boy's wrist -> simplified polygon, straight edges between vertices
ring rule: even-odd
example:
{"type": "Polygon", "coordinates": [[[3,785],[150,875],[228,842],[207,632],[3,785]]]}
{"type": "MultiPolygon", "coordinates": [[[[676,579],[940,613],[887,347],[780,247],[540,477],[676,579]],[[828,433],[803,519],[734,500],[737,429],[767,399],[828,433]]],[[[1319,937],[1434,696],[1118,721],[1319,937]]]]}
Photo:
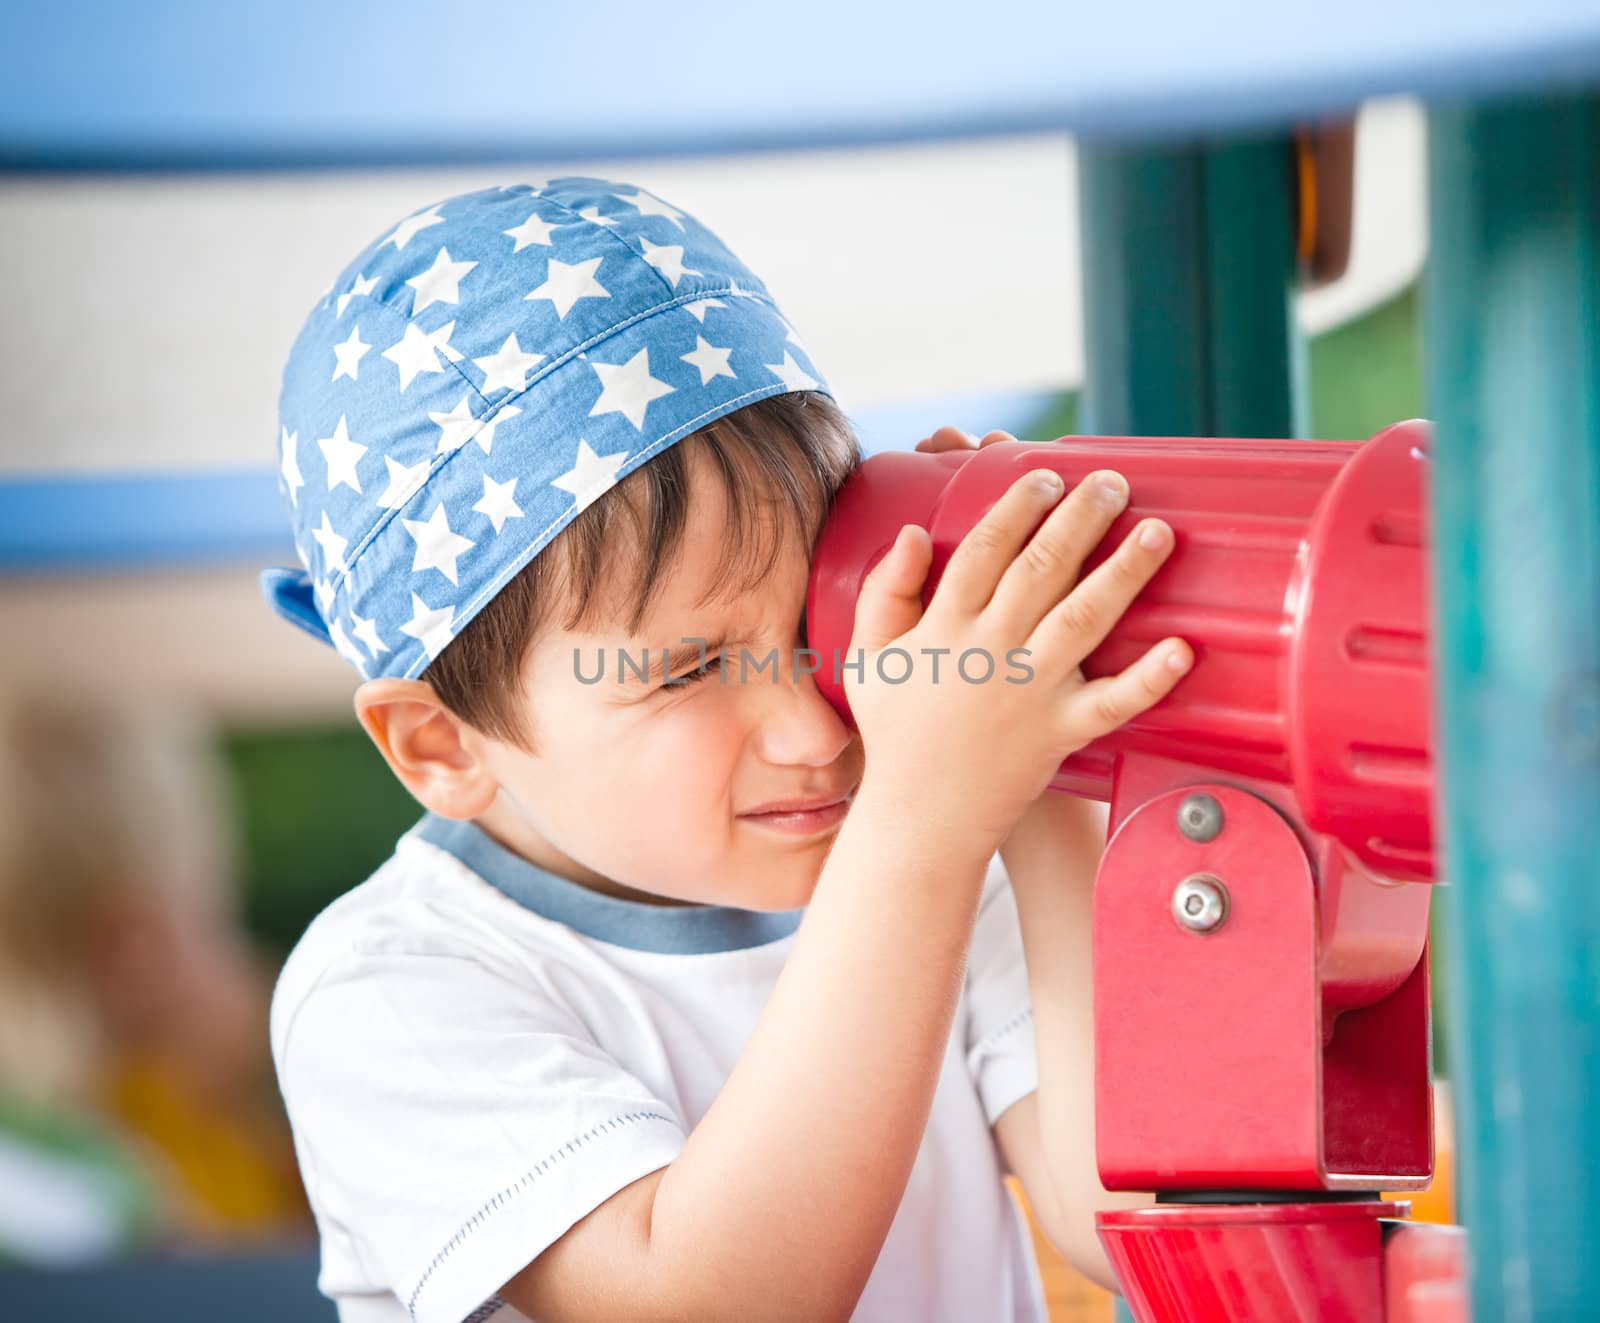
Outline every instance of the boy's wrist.
{"type": "Polygon", "coordinates": [[[986,864],[999,847],[1002,836],[976,826],[962,816],[943,810],[925,784],[884,776],[874,778],[869,772],[863,779],[852,804],[851,816],[871,819],[876,833],[902,831],[911,842],[942,862],[986,864]]]}

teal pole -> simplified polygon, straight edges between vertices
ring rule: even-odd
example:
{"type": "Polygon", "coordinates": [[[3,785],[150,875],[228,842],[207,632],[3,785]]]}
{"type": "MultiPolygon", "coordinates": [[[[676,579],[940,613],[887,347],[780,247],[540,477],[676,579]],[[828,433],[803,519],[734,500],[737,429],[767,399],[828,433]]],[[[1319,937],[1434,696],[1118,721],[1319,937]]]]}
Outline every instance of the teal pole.
{"type": "Polygon", "coordinates": [[[1497,1323],[1552,1323],[1600,1316],[1600,368],[1600,98],[1593,94],[1429,110],[1430,255],[1424,283],[1426,390],[1436,427],[1432,465],[1441,829],[1447,886],[1441,896],[1452,959],[1446,1018],[1456,1102],[1460,1208],[1469,1233],[1472,1318],[1497,1323]]]}
{"type": "MultiPolygon", "coordinates": [[[[1078,183],[1084,302],[1085,376],[1079,427],[1089,435],[1301,437],[1308,435],[1307,350],[1294,318],[1295,236],[1294,154],[1291,139],[1278,137],[1246,142],[1156,148],[1078,144],[1078,183]]],[[[1116,1297],[1116,1323],[1133,1323],[1126,1301],[1116,1297]]]]}
{"type": "Polygon", "coordinates": [[[1307,435],[1306,346],[1294,320],[1295,240],[1295,162],[1292,139],[1277,136],[1247,141],[1170,146],[1078,144],[1078,185],[1082,251],[1085,345],[1084,432],[1100,434],[1279,437],[1307,435]]]}

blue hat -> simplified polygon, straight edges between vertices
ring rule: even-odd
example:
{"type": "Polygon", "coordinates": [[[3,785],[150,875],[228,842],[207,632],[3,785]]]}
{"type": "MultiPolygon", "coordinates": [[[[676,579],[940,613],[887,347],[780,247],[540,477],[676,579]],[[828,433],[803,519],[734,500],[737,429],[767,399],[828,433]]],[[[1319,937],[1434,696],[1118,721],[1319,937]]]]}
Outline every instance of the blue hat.
{"type": "Polygon", "coordinates": [[[280,397],[280,479],[303,569],[263,570],[262,592],[283,616],[336,648],[364,677],[417,677],[461,629],[581,511],[638,466],[715,419],[768,396],[793,391],[831,392],[761,281],[703,224],[640,188],[603,179],[569,176],[463,194],[415,213],[361,252],[312,311],[289,354],[280,397]]]}

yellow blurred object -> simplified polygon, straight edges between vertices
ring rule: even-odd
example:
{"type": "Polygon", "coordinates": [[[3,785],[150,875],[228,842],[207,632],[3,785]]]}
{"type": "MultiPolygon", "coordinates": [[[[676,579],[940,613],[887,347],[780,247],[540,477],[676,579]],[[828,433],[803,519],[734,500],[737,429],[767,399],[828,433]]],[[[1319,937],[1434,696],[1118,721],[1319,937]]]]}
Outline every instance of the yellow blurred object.
{"type": "Polygon", "coordinates": [[[1385,1199],[1410,1201],[1412,1220],[1433,1223],[1454,1224],[1456,1220],[1453,1171],[1454,1153],[1453,1117],[1448,1082],[1435,1079],[1432,1088],[1435,1143],[1434,1179],[1428,1190],[1382,1195],[1385,1199]]]}
{"type": "Polygon", "coordinates": [[[1056,1251],[1038,1227],[1020,1184],[1014,1177],[1007,1176],[1004,1181],[1026,1215],[1040,1269],[1050,1323],[1111,1323],[1113,1316],[1113,1296],[1082,1275],[1056,1251]]]}
{"type": "Polygon", "coordinates": [[[177,1235],[212,1242],[253,1240],[306,1232],[312,1224],[285,1125],[264,1109],[259,1117],[242,1118],[206,1104],[168,1067],[152,1057],[128,1057],[113,1067],[106,1105],[119,1123],[160,1152],[178,1183],[177,1235]]]}

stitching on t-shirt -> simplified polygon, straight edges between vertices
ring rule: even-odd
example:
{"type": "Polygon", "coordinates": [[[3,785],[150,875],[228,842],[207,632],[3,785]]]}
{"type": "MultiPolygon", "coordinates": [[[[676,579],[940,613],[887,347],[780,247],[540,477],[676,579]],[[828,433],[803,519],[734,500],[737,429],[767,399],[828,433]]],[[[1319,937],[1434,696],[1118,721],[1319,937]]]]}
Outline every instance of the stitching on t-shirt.
{"type": "Polygon", "coordinates": [[[417,1299],[435,1271],[452,1252],[494,1211],[514,1196],[520,1194],[538,1178],[563,1158],[594,1137],[625,1124],[645,1119],[656,1119],[675,1125],[680,1124],[675,1119],[655,1111],[640,1111],[618,1115],[596,1125],[552,1152],[527,1172],[515,1183],[496,1194],[469,1218],[428,1265],[407,1301],[407,1312],[415,1319],[417,1299]]]}
{"type": "Polygon", "coordinates": [[[495,1295],[485,1302],[463,1319],[461,1323],[484,1323],[505,1307],[505,1302],[495,1295]]]}
{"type": "Polygon", "coordinates": [[[1030,1004],[980,1041],[975,1047],[975,1051],[985,1049],[1032,1018],[1032,1009],[1030,1004]]]}

